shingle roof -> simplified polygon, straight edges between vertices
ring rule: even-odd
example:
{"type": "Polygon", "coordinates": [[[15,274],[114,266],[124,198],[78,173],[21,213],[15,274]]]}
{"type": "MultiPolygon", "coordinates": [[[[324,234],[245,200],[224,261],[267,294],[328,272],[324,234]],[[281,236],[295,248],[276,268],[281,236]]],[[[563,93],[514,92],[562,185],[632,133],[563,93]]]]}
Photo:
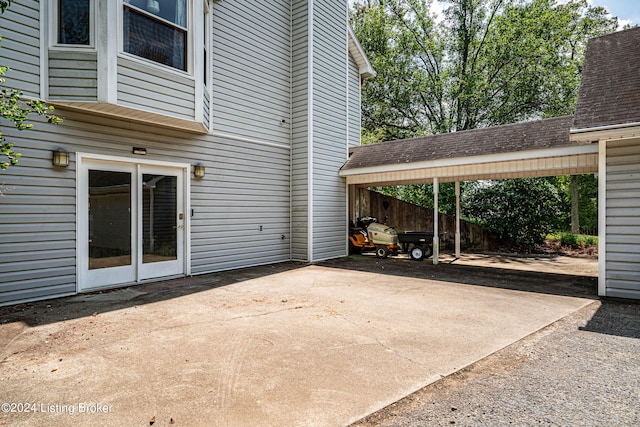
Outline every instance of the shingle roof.
{"type": "Polygon", "coordinates": [[[545,148],[576,145],[569,138],[569,132],[574,116],[565,116],[557,118],[533,121],[457,132],[368,145],[354,148],[348,162],[341,168],[344,170],[385,165],[400,164],[434,160],[534,150],[545,148]]]}
{"type": "Polygon", "coordinates": [[[583,129],[596,127],[640,122],[640,27],[618,32],[592,39],[588,43],[582,79],[573,127],[575,129],[583,129]]]}

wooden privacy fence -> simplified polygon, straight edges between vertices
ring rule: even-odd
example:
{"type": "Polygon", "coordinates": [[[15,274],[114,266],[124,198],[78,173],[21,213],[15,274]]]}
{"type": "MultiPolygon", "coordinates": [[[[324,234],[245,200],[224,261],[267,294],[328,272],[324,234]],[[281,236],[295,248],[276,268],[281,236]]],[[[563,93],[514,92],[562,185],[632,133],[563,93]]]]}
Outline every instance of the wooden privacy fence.
{"type": "MultiPolygon", "coordinates": [[[[433,231],[433,209],[428,209],[409,203],[372,191],[362,188],[357,191],[358,202],[360,217],[369,216],[377,217],[379,221],[395,228],[399,231],[433,231]]],[[[482,230],[478,225],[462,220],[460,221],[461,245],[462,250],[485,250],[489,248],[489,235],[482,230]]],[[[456,224],[455,217],[439,213],[439,231],[444,234],[441,239],[441,248],[448,249],[453,249],[455,244],[455,236],[456,224]]]]}

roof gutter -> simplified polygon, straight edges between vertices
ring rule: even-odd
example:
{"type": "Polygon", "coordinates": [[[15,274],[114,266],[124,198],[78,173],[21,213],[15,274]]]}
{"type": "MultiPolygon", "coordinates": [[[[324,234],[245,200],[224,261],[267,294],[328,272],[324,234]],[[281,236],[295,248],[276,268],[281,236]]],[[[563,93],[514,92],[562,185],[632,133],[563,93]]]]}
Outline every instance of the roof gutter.
{"type": "Polygon", "coordinates": [[[608,139],[631,138],[640,136],[640,122],[633,122],[630,123],[600,126],[589,128],[570,129],[570,138],[572,141],[587,142],[592,142],[604,139],[608,139]],[[612,131],[617,133],[615,135],[611,135],[612,131]]]}

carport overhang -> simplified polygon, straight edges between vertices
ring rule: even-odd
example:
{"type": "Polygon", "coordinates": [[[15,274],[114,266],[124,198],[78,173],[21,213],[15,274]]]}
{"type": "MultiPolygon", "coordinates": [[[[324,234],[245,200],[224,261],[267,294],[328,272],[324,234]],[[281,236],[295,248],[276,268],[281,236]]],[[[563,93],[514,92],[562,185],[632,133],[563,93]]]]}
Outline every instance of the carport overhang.
{"type": "MultiPolygon", "coordinates": [[[[495,148],[502,144],[492,141],[486,148],[474,151],[489,151],[489,154],[451,156],[432,159],[420,158],[420,141],[395,141],[384,147],[363,146],[358,148],[358,159],[346,162],[339,174],[345,179],[352,199],[356,188],[416,184],[434,184],[434,219],[438,213],[438,202],[439,182],[454,182],[456,197],[456,219],[455,250],[456,256],[460,256],[460,181],[492,180],[597,173],[599,165],[599,147],[597,143],[569,141],[568,117],[485,130],[461,132],[458,140],[467,143],[470,138],[507,134],[511,141],[519,139],[509,152],[509,142],[505,148],[495,148]],[[548,136],[547,146],[540,147],[539,141],[545,138],[524,130],[533,128],[540,132],[546,124],[559,127],[558,137],[548,136]],[[392,158],[394,152],[400,158],[418,160],[401,162],[392,158]],[[368,152],[376,159],[366,160],[368,152]],[[535,149],[525,149],[527,144],[535,149]],[[416,144],[405,148],[401,145],[416,144]]],[[[438,265],[439,243],[438,221],[434,221],[433,263],[438,265]]],[[[423,142],[433,144],[436,151],[440,137],[436,136],[423,142]]],[[[458,139],[455,134],[443,135],[456,145],[458,139]]]]}
{"type": "Polygon", "coordinates": [[[439,182],[454,182],[552,176],[598,173],[598,144],[586,144],[567,147],[562,147],[528,151],[443,159],[410,163],[384,165],[344,170],[340,170],[340,176],[346,178],[347,184],[364,187],[415,184],[432,184],[436,178],[439,182]]]}

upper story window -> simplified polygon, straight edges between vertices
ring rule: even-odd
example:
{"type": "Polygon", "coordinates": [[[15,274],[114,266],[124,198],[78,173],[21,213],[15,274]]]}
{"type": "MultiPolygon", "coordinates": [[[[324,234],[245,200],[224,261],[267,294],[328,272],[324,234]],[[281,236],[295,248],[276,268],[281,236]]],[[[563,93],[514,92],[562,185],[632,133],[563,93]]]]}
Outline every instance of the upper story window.
{"type": "Polygon", "coordinates": [[[90,45],[90,0],[58,0],[57,9],[58,7],[58,43],[70,45],[90,45]]]}
{"type": "Polygon", "coordinates": [[[203,82],[206,88],[209,82],[209,76],[210,72],[209,67],[209,61],[210,39],[210,26],[209,21],[210,17],[209,12],[208,2],[204,2],[203,16],[204,17],[203,28],[203,82]]]}
{"type": "Polygon", "coordinates": [[[137,56],[187,72],[187,52],[188,48],[187,37],[188,32],[187,23],[187,0],[124,0],[123,29],[123,50],[137,56]]]}

